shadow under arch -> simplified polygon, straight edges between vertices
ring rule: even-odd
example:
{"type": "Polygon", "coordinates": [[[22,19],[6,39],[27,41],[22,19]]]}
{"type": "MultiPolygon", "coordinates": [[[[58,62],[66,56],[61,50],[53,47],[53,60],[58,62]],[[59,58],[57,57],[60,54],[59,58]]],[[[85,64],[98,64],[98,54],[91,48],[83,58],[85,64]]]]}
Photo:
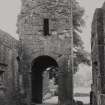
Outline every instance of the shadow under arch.
{"type": "Polygon", "coordinates": [[[43,93],[43,76],[42,76],[44,71],[48,69],[46,68],[50,68],[53,67],[58,68],[58,64],[57,64],[56,60],[49,56],[43,55],[44,56],[40,56],[33,60],[32,64],[31,73],[32,71],[31,79],[32,83],[31,81],[32,85],[31,84],[32,88],[32,102],[34,103],[38,103],[38,104],[42,103],[43,93]]]}

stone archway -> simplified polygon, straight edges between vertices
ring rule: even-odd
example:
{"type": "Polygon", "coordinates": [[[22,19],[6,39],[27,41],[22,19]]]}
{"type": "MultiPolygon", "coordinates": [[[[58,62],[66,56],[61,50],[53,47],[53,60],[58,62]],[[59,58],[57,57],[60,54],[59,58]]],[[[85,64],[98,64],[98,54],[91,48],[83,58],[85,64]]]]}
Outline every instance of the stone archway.
{"type": "Polygon", "coordinates": [[[32,84],[32,102],[35,103],[42,103],[43,94],[42,90],[43,91],[42,87],[43,89],[43,76],[42,76],[44,71],[48,68],[52,67],[56,67],[54,68],[58,67],[58,65],[56,61],[55,61],[52,57],[48,56],[43,55],[45,56],[40,56],[35,59],[34,60],[32,63],[32,70],[31,68],[32,72],[32,78],[31,76],[32,84]]]}

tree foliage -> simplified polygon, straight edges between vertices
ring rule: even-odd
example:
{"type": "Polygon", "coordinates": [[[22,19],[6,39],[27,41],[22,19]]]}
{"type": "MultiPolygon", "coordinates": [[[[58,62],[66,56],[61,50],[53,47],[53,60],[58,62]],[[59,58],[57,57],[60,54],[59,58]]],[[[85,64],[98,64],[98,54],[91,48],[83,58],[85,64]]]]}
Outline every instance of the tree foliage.
{"type": "Polygon", "coordinates": [[[73,0],[73,31],[74,43],[74,47],[75,51],[74,52],[75,58],[74,56],[74,61],[75,73],[77,71],[78,67],[79,64],[83,63],[90,66],[91,65],[90,54],[84,50],[84,45],[83,47],[84,44],[82,40],[80,35],[82,32],[82,31],[81,27],[85,26],[85,22],[83,18],[84,13],[84,11],[85,13],[84,8],[80,7],[79,3],[77,2],[75,1],[77,0],[73,0]]]}

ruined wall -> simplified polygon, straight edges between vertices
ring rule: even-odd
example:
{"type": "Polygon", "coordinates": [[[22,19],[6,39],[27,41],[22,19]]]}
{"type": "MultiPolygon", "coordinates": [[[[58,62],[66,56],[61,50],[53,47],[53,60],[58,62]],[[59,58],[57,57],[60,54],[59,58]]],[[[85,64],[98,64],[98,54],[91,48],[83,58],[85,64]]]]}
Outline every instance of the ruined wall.
{"type": "Polygon", "coordinates": [[[14,103],[15,98],[16,98],[17,89],[18,85],[17,82],[17,78],[18,74],[17,76],[18,68],[17,59],[16,59],[18,55],[18,50],[17,52],[18,45],[18,41],[13,38],[8,34],[5,32],[1,30],[0,31],[0,104],[7,105],[8,102],[8,105],[13,105],[14,103]]]}
{"type": "Polygon", "coordinates": [[[104,51],[105,53],[105,47],[104,49],[105,45],[104,46],[105,40],[104,36],[105,32],[105,12],[104,8],[100,8],[96,9],[93,20],[92,27],[92,31],[91,44],[92,48],[91,46],[92,56],[92,65],[93,69],[92,67],[93,80],[92,89],[93,95],[92,100],[93,98],[92,103],[92,105],[105,105],[105,101],[103,100],[105,96],[105,84],[104,86],[105,82],[104,83],[105,79],[105,56],[104,51]]]}
{"type": "MultiPolygon", "coordinates": [[[[70,11],[68,7],[68,3],[66,0],[65,2],[62,0],[61,1],[59,4],[58,1],[52,0],[52,4],[51,1],[51,0],[28,0],[22,0],[22,7],[19,17],[18,15],[18,20],[17,24],[18,28],[17,32],[19,33],[20,41],[20,51],[19,55],[20,59],[20,74],[21,74],[23,79],[21,80],[25,83],[23,83],[24,90],[23,95],[25,96],[24,100],[25,98],[26,103],[31,103],[26,101],[31,101],[31,67],[32,69],[31,65],[33,61],[34,60],[38,57],[44,55],[46,55],[51,57],[54,59],[55,59],[59,66],[63,65],[60,63],[62,59],[59,58],[66,58],[66,61],[68,61],[68,57],[67,57],[70,52],[70,34],[71,24],[69,24],[71,20],[69,19],[72,18],[67,15],[71,12],[70,11]],[[49,23],[49,35],[44,35],[44,19],[48,19],[49,23]],[[63,14],[64,10],[66,14],[66,15],[63,14]],[[46,5],[47,3],[47,7],[46,5]]],[[[66,64],[65,66],[65,70],[67,70],[66,64]]],[[[67,98],[64,99],[67,100],[67,98]]]]}

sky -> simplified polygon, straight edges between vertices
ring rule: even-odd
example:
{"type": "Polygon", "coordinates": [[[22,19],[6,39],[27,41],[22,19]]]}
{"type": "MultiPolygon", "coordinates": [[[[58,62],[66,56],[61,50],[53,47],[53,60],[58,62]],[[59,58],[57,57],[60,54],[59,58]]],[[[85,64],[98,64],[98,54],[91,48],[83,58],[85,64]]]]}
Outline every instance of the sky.
{"type": "Polygon", "coordinates": [[[91,37],[91,26],[93,15],[95,11],[96,8],[102,7],[102,6],[105,1],[105,0],[78,0],[81,6],[85,9],[85,13],[84,17],[86,24],[84,28],[83,27],[83,31],[82,35],[81,35],[84,42],[85,49],[89,52],[91,51],[91,41],[90,43],[91,39],[90,41],[91,37]]]}
{"type": "Polygon", "coordinates": [[[0,0],[0,29],[1,29],[8,33],[14,37],[18,39],[18,35],[16,33],[16,29],[17,15],[19,14],[21,6],[21,2],[20,1],[22,0],[0,0]]]}
{"type": "MultiPolygon", "coordinates": [[[[5,31],[17,39],[18,39],[18,35],[16,33],[16,29],[17,15],[19,14],[21,6],[21,0],[0,0],[0,29],[1,29],[5,31]]],[[[84,42],[85,49],[90,52],[90,39],[91,33],[90,35],[91,31],[91,24],[92,18],[95,8],[103,6],[102,5],[102,4],[105,0],[76,0],[79,1],[81,6],[84,7],[85,11],[85,13],[84,18],[86,22],[86,26],[83,28],[83,32],[82,35],[81,35],[84,42]]]]}

